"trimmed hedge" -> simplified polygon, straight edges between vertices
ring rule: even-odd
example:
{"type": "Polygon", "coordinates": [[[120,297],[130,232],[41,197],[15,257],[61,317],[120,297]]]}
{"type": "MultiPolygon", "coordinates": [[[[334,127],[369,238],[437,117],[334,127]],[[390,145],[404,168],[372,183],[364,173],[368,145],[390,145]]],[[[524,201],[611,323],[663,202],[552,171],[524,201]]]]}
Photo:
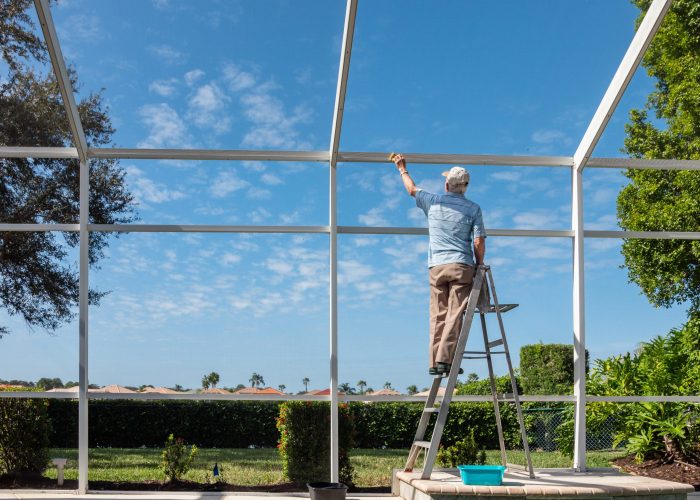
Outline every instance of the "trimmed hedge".
{"type": "MultiPolygon", "coordinates": [[[[280,432],[279,450],[282,459],[284,476],[297,485],[301,486],[311,482],[330,482],[330,473],[328,465],[330,454],[330,406],[329,402],[290,401],[281,404],[277,427],[280,432]]],[[[353,421],[349,414],[347,405],[343,404],[338,407],[339,423],[339,480],[349,486],[353,487],[353,470],[349,459],[348,450],[353,447],[353,421]]]]}
{"type": "MultiPolygon", "coordinates": [[[[17,475],[39,473],[43,472],[48,464],[49,458],[48,452],[51,423],[47,414],[47,400],[40,399],[0,398],[0,475],[5,474],[17,475]]],[[[25,388],[19,389],[3,388],[3,392],[34,391],[39,389],[25,388]]]]}
{"type": "MultiPolygon", "coordinates": [[[[199,447],[210,448],[214,447],[223,448],[272,447],[277,445],[279,434],[275,428],[280,402],[230,401],[172,401],[96,400],[89,403],[89,423],[88,438],[90,447],[106,447],[135,448],[143,446],[160,448],[171,433],[199,447]]],[[[55,425],[51,438],[51,447],[78,447],[78,402],[70,400],[50,400],[49,415],[55,425]]]]}
{"type": "MultiPolygon", "coordinates": [[[[170,401],[96,400],[89,403],[89,446],[135,448],[143,446],[160,448],[170,433],[202,448],[215,447],[223,448],[276,447],[280,436],[275,424],[280,410],[281,402],[229,401],[206,402],[202,401],[170,401]]],[[[423,403],[369,403],[353,402],[347,406],[355,428],[354,445],[359,448],[408,448],[413,440],[423,407],[423,403]]],[[[491,403],[455,403],[451,405],[442,442],[449,446],[468,435],[473,428],[477,443],[490,449],[498,448],[494,411],[491,403]]],[[[49,415],[53,423],[51,447],[76,448],[78,441],[78,410],[77,401],[55,399],[49,402],[49,415]]],[[[519,442],[519,431],[513,405],[501,405],[506,443],[514,445],[519,442]]]]}
{"type": "MultiPolygon", "coordinates": [[[[574,372],[573,359],[573,344],[549,344],[539,343],[522,346],[520,352],[520,376],[524,394],[532,395],[541,394],[552,395],[573,393],[574,372]]],[[[586,373],[588,373],[589,363],[589,354],[586,350],[586,373]]]]}

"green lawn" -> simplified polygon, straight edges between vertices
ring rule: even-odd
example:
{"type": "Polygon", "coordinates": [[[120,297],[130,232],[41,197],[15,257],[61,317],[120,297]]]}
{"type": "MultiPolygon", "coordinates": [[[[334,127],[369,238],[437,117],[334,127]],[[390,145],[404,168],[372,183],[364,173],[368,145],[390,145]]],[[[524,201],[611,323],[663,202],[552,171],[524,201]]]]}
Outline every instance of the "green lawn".
{"type": "MultiPolygon", "coordinates": [[[[284,482],[282,475],[282,465],[277,450],[273,449],[200,449],[194,465],[184,479],[205,483],[213,481],[213,466],[218,463],[222,480],[228,483],[247,486],[270,485],[284,482]]],[[[139,482],[165,480],[160,468],[161,451],[157,449],[116,449],[97,448],[89,451],[89,481],[139,482]]],[[[393,468],[403,468],[407,455],[407,450],[381,450],[359,449],[351,452],[351,462],[354,467],[357,487],[389,486],[393,468]]],[[[538,452],[532,454],[533,466],[538,467],[571,467],[571,459],[558,452],[538,452]]],[[[63,457],[69,459],[65,474],[66,479],[77,479],[77,449],[51,449],[50,457],[63,457]]],[[[625,455],[625,452],[588,452],[587,459],[589,467],[608,467],[610,461],[625,455]]],[[[512,450],[508,455],[509,462],[524,464],[524,453],[512,450]]],[[[500,464],[500,451],[487,451],[487,463],[500,464]]],[[[52,465],[45,474],[49,478],[56,478],[56,470],[52,465]]]]}

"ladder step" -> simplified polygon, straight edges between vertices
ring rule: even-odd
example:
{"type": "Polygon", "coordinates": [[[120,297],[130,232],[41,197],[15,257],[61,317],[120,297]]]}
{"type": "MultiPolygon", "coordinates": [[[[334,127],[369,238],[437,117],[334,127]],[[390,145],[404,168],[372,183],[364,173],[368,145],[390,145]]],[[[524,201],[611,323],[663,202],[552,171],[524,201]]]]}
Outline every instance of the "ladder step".
{"type": "Polygon", "coordinates": [[[422,411],[425,413],[439,413],[440,409],[439,407],[429,407],[431,408],[426,408],[422,411]]]}
{"type": "Polygon", "coordinates": [[[500,345],[503,345],[503,341],[502,339],[498,339],[488,343],[489,350],[490,348],[496,347],[500,345]]]}
{"type": "Polygon", "coordinates": [[[413,446],[420,447],[428,449],[430,446],[430,442],[428,441],[415,441],[413,444],[413,446]]]}

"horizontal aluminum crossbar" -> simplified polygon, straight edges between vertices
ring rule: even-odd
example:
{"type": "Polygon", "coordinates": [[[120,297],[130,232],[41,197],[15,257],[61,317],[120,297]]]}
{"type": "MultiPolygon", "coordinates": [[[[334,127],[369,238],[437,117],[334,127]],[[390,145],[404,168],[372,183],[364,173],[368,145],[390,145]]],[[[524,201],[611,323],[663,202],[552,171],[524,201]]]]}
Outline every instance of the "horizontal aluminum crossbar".
{"type": "MultiPolygon", "coordinates": [[[[437,154],[415,153],[403,153],[408,164],[457,164],[503,166],[558,167],[573,167],[573,157],[557,156],[497,155],[465,154],[437,154]]],[[[381,152],[338,152],[338,162],[383,163],[388,163],[388,154],[381,152]]]]}
{"type": "Polygon", "coordinates": [[[117,149],[96,148],[87,150],[90,158],[151,159],[188,160],[227,160],[250,161],[294,161],[317,162],[328,162],[330,157],[328,152],[324,151],[264,151],[230,150],[179,149],[117,149]]]}
{"type": "Polygon", "coordinates": [[[17,232],[41,232],[52,231],[79,232],[79,224],[4,224],[0,223],[0,231],[17,232]]]}
{"type": "Polygon", "coordinates": [[[645,159],[629,158],[590,158],[586,164],[586,168],[605,168],[636,169],[679,170],[700,170],[700,160],[645,159]]]}
{"type": "Polygon", "coordinates": [[[98,232],[155,232],[176,233],[185,232],[189,233],[193,232],[208,233],[329,233],[329,226],[258,226],[240,225],[236,226],[226,225],[189,225],[119,224],[106,225],[90,224],[88,227],[89,231],[98,232]]]}
{"type": "Polygon", "coordinates": [[[66,159],[79,159],[77,148],[71,147],[0,147],[0,158],[43,158],[66,159]]]}
{"type": "MultiPolygon", "coordinates": [[[[187,400],[210,401],[232,400],[243,401],[330,401],[330,396],[307,395],[303,394],[282,396],[266,394],[251,395],[225,394],[174,394],[140,393],[129,394],[119,393],[98,393],[90,391],[88,395],[88,399],[133,400],[187,400]]],[[[657,402],[700,403],[700,396],[586,396],[587,403],[598,402],[626,403],[647,402],[657,402]]],[[[339,394],[339,400],[349,402],[355,401],[368,402],[411,402],[424,403],[428,396],[388,395],[347,395],[339,394]]],[[[78,393],[60,392],[46,392],[21,391],[17,392],[0,392],[0,398],[37,399],[78,399],[78,393]]],[[[523,402],[575,402],[575,395],[520,395],[519,399],[523,402]]],[[[452,401],[465,402],[492,402],[492,395],[460,395],[453,397],[452,401]]]]}
{"type": "Polygon", "coordinates": [[[683,232],[661,231],[604,231],[584,230],[584,237],[589,238],[610,238],[633,239],[681,239],[696,240],[700,239],[700,232],[683,232]]]}

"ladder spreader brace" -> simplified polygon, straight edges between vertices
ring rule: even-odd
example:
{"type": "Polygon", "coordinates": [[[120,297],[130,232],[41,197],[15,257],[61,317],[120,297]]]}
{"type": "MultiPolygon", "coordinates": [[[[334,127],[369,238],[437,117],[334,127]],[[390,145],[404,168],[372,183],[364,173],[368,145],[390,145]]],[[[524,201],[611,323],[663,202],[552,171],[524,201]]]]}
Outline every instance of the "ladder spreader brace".
{"type": "Polygon", "coordinates": [[[425,452],[425,459],[421,479],[429,479],[433,469],[457,380],[458,373],[463,359],[486,359],[488,367],[491,392],[496,420],[502,465],[514,469],[525,469],[531,478],[535,477],[531,459],[519,396],[501,314],[517,307],[517,304],[499,304],[497,297],[490,266],[477,266],[472,287],[463,316],[463,322],[450,371],[448,375],[441,374],[435,377],[426,402],[404,470],[411,473],[421,450],[425,452]],[[526,461],[526,467],[507,463],[506,452],[499,406],[499,402],[514,402],[516,409],[526,461]],[[513,393],[498,395],[491,356],[494,354],[505,354],[513,393]],[[475,312],[479,313],[485,347],[484,351],[465,351],[466,345],[475,312]],[[489,341],[485,315],[489,313],[496,313],[501,338],[489,341]],[[424,441],[427,428],[432,414],[438,414],[430,441],[424,441]],[[439,406],[435,406],[438,393],[443,379],[447,380],[445,391],[439,406]],[[493,348],[503,346],[503,351],[492,351],[493,348]],[[490,303],[489,295],[493,298],[493,304],[490,303]]]}

